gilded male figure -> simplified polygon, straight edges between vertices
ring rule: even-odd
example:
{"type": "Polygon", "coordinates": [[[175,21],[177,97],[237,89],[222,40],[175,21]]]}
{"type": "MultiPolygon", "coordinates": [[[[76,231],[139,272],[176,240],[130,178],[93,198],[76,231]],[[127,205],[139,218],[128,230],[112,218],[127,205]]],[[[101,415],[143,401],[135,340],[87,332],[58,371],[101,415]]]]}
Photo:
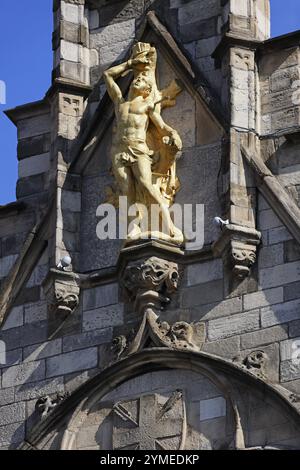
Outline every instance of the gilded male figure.
{"type": "MultiPolygon", "coordinates": [[[[155,75],[157,57],[155,48],[146,43],[137,43],[134,47],[131,59],[104,72],[104,77],[109,95],[115,104],[116,125],[114,131],[112,150],[112,167],[121,195],[127,195],[129,204],[142,203],[148,208],[153,204],[158,205],[164,222],[164,226],[169,238],[177,243],[183,243],[182,233],[175,227],[170,215],[169,207],[175,194],[177,181],[174,168],[176,156],[182,148],[182,143],[178,133],[164,122],[161,115],[161,102],[173,99],[158,91],[155,75]],[[127,99],[123,95],[116,81],[120,77],[125,75],[131,71],[135,74],[130,87],[127,99]]],[[[136,227],[130,235],[130,239],[141,235],[140,229],[136,227]]],[[[179,91],[173,92],[173,98],[179,91]]]]}

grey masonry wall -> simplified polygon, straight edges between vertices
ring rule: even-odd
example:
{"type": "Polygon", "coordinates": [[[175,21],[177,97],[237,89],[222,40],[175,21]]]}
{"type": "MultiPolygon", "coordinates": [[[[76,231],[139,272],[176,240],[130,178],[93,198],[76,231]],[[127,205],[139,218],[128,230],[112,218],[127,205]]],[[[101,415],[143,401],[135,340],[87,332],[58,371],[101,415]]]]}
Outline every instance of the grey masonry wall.
{"type": "MultiPolygon", "coordinates": [[[[300,340],[300,250],[298,244],[262,196],[257,194],[258,203],[251,221],[262,234],[262,241],[255,264],[249,277],[234,288],[229,288],[229,273],[221,258],[191,259],[185,267],[178,291],[163,314],[164,320],[173,323],[180,320],[198,323],[203,351],[240,364],[252,351],[261,350],[268,356],[266,372],[268,383],[279,385],[296,394],[300,394],[300,365],[295,366],[292,357],[294,342],[300,340]]],[[[6,363],[1,365],[0,412],[0,449],[17,448],[41,418],[36,409],[37,399],[60,392],[72,392],[104,368],[111,361],[111,341],[121,334],[126,334],[138,325],[140,320],[120,289],[117,275],[103,277],[96,286],[82,288],[78,308],[54,332],[42,284],[53,264],[52,246],[50,242],[15,300],[1,329],[0,339],[6,347],[6,363]]],[[[160,2],[147,0],[107,2],[62,0],[54,3],[54,78],[72,81],[91,88],[80,104],[82,110],[66,120],[65,137],[76,141],[95,112],[105,92],[101,73],[112,64],[125,58],[141,29],[145,11],[155,9],[186,55],[201,72],[206,87],[229,108],[227,86],[230,81],[227,67],[216,63],[212,55],[229,25],[259,41],[267,40],[269,32],[268,2],[255,2],[258,10],[253,12],[248,1],[173,0],[160,2]]],[[[23,107],[13,113],[18,132],[19,179],[17,186],[17,204],[0,209],[0,279],[2,287],[47,203],[56,170],[53,163],[55,136],[53,109],[46,100],[33,106],[23,107]]],[[[243,120],[242,130],[259,128],[267,142],[266,146],[273,157],[267,163],[294,200],[299,202],[299,144],[274,134],[284,126],[292,128],[298,125],[298,109],[286,101],[290,93],[291,81],[299,77],[299,47],[291,51],[266,53],[256,68],[247,72],[260,84],[257,109],[244,109],[245,88],[242,82],[246,75],[241,73],[233,82],[236,110],[231,126],[240,128],[242,112],[247,112],[247,123],[243,120]],[[250,112],[253,116],[254,126],[248,119],[250,112]]],[[[116,266],[121,245],[119,241],[100,242],[96,235],[96,208],[106,197],[106,189],[112,182],[109,161],[111,133],[110,127],[103,140],[96,146],[89,163],[75,181],[61,186],[63,223],[61,227],[63,242],[60,253],[73,253],[77,270],[83,276],[96,272],[107,272],[116,266]]],[[[205,124],[199,102],[185,90],[178,98],[177,107],[164,112],[165,120],[178,130],[183,139],[183,155],[177,166],[182,187],[178,195],[178,203],[197,203],[205,205],[205,245],[210,246],[220,236],[220,229],[213,224],[213,217],[226,214],[219,188],[225,186],[229,168],[224,167],[224,139],[218,136],[209,143],[203,143],[202,128],[205,124]]],[[[273,432],[265,419],[258,423],[248,440],[248,446],[270,444],[300,447],[300,437],[296,430],[292,430],[273,412],[279,428],[273,432]]],[[[202,431],[220,435],[219,446],[223,442],[224,410],[224,399],[207,386],[209,393],[200,397],[193,406],[202,409],[202,431]],[[218,412],[211,412],[212,406],[217,408],[218,412]]],[[[170,63],[160,51],[158,79],[162,88],[175,76],[170,63]]],[[[87,431],[82,433],[78,448],[88,448],[87,431]]],[[[148,386],[150,379],[144,378],[136,387],[148,386]]],[[[119,396],[126,397],[129,390],[122,386],[119,396]]],[[[152,389],[160,390],[160,384],[155,384],[152,389]]],[[[73,152],[68,153],[71,163],[73,152]]]]}

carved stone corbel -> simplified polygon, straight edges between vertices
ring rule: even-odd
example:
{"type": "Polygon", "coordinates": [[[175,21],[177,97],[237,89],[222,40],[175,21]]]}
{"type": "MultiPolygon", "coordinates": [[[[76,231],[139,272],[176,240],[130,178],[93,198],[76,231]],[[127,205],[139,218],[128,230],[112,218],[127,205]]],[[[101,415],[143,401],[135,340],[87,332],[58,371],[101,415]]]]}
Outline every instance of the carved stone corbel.
{"type": "Polygon", "coordinates": [[[70,315],[77,307],[79,303],[79,296],[80,292],[79,281],[79,277],[75,274],[71,272],[65,272],[55,269],[51,269],[42,286],[47,300],[48,300],[50,311],[61,315],[63,319],[70,315]]]}
{"type": "Polygon", "coordinates": [[[177,290],[179,278],[179,268],[177,263],[172,262],[156,257],[151,257],[133,263],[129,263],[125,269],[121,280],[122,284],[126,289],[134,303],[134,307],[138,314],[143,314],[148,309],[163,310],[165,305],[170,302],[170,296],[177,290]]]}
{"type": "Polygon", "coordinates": [[[234,275],[239,279],[245,279],[250,273],[251,268],[256,261],[257,248],[261,241],[261,233],[255,229],[236,225],[230,224],[225,226],[224,225],[220,238],[213,244],[213,250],[215,257],[223,257],[224,261],[228,261],[234,275]]]}

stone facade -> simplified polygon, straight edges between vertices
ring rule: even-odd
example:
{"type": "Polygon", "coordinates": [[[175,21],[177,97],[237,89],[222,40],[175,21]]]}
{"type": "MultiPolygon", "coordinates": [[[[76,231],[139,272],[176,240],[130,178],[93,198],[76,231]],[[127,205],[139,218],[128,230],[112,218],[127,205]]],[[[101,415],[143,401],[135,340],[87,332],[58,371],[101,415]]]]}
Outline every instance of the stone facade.
{"type": "Polygon", "coordinates": [[[54,0],[54,66],[52,83],[43,100],[6,111],[17,127],[19,170],[16,202],[0,208],[0,344],[5,346],[5,361],[1,361],[0,416],[0,448],[83,449],[203,449],[266,448],[300,449],[300,365],[294,353],[300,340],[300,221],[299,100],[299,33],[270,39],[269,0],[54,0]],[[106,188],[111,185],[110,152],[114,113],[101,74],[111,65],[129,57],[134,40],[153,43],[158,51],[158,80],[161,88],[177,77],[184,86],[176,107],[163,111],[167,122],[179,131],[183,141],[183,154],[177,168],[182,187],[176,200],[181,204],[204,204],[204,246],[200,249],[172,249],[154,241],[124,250],[120,241],[100,241],[96,234],[98,205],[106,201],[106,188]],[[143,278],[144,266],[153,269],[151,286],[143,278]],[[68,254],[72,261],[65,271],[58,267],[61,259],[68,254]],[[221,228],[212,223],[216,215],[230,222],[221,228]],[[162,279],[155,279],[157,265],[162,279]],[[149,440],[144,439],[147,425],[149,440]]]}

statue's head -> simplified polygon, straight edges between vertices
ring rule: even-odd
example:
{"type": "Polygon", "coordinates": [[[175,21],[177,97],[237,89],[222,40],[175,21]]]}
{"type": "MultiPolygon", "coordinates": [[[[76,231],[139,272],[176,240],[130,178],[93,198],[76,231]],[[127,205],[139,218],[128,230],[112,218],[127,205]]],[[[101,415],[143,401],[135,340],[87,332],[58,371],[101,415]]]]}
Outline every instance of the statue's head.
{"type": "Polygon", "coordinates": [[[153,87],[150,80],[147,76],[141,74],[134,78],[134,79],[131,85],[131,95],[140,96],[141,96],[145,99],[149,97],[151,94],[153,87]]]}

